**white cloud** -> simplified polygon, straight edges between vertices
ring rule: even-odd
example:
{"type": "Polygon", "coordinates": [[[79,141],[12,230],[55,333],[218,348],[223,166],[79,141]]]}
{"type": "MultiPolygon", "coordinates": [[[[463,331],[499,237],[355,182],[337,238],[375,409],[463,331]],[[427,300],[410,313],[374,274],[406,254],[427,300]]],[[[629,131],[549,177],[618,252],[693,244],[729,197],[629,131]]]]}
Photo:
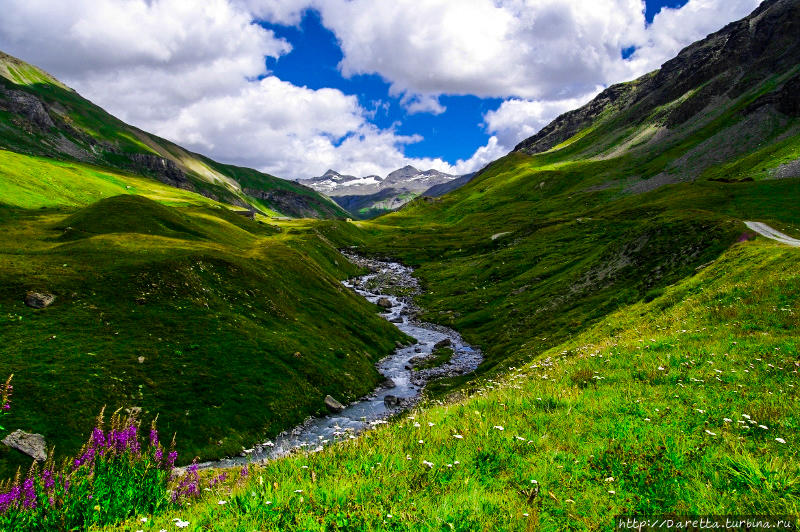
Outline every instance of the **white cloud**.
{"type": "Polygon", "coordinates": [[[534,101],[515,99],[505,100],[497,110],[488,112],[484,117],[487,131],[496,135],[500,145],[510,150],[521,140],[533,135],[559,115],[570,110],[575,109],[586,103],[603,88],[599,86],[595,91],[583,96],[561,100],[547,101],[534,101]]]}

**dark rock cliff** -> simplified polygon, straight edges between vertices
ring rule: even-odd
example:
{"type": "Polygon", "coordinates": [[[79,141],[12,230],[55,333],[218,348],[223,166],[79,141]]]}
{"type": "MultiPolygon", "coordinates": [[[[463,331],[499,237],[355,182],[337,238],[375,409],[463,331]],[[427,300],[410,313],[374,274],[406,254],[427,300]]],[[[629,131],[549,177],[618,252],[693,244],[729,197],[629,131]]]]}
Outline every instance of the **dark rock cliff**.
{"type": "MultiPolygon", "coordinates": [[[[518,144],[514,149],[532,154],[546,151],[568,139],[598,119],[603,112],[612,108],[626,112],[626,122],[634,124],[651,115],[656,108],[679,98],[692,90],[698,90],[693,96],[659,117],[664,126],[673,127],[683,123],[703,108],[715,97],[724,95],[734,98],[755,86],[769,76],[787,71],[800,63],[800,0],[765,0],[753,13],[741,20],[733,23],[682,50],[676,57],[664,63],[660,69],[631,82],[611,86],[586,105],[560,116],[536,134],[518,144]]],[[[794,115],[798,112],[798,79],[794,77],[780,86],[761,103],[773,106],[782,113],[794,115]]]]}

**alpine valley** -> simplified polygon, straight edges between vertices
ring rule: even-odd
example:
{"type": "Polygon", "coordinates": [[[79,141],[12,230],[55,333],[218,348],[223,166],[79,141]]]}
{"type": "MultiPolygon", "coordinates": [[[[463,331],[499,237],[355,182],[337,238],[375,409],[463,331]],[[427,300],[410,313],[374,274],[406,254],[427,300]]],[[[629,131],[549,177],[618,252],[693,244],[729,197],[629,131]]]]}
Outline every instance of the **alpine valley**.
{"type": "MultiPolygon", "coordinates": [[[[31,457],[14,446],[0,445],[0,472],[10,479],[0,492],[40,488],[36,509],[0,501],[1,526],[12,529],[237,530],[612,530],[621,516],[784,516],[796,525],[800,504],[800,0],[765,0],[751,14],[690,45],[652,73],[607,88],[583,107],[567,112],[474,174],[459,176],[407,166],[382,177],[335,173],[296,182],[210,159],[118,120],[42,70],[10,55],[0,57],[0,376],[14,375],[10,415],[1,419],[6,433],[40,434],[54,459],[31,468],[31,457]],[[162,435],[175,435],[176,466],[163,480],[163,492],[145,490],[144,473],[124,489],[103,487],[99,465],[79,478],[93,499],[49,503],[42,471],[66,459],[63,472],[82,471],[86,450],[98,448],[95,419],[104,407],[138,428],[156,422],[162,435]],[[254,460],[264,449],[314,431],[317,422],[333,434],[269,460],[254,460]],[[346,431],[353,409],[371,406],[382,412],[346,431]]],[[[138,447],[125,456],[125,472],[135,470],[138,447]]]]}

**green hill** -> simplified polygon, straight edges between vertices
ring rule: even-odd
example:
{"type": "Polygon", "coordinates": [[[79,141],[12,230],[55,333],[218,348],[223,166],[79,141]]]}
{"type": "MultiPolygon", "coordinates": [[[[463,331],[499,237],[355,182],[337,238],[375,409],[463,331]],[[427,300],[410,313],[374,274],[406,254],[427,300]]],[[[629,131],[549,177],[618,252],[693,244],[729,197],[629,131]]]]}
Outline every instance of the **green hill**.
{"type": "MultiPolygon", "coordinates": [[[[227,456],[300,422],[307,416],[324,411],[323,399],[328,393],[346,402],[369,392],[382,378],[373,366],[405,336],[378,315],[377,308],[344,288],[339,281],[358,271],[333,249],[321,230],[331,234],[345,230],[345,223],[325,229],[294,222],[280,227],[259,223],[207,202],[173,207],[133,194],[106,198],[76,211],[0,208],[0,335],[3,339],[0,373],[15,374],[14,414],[5,427],[41,433],[61,456],[77,451],[100,409],[141,408],[146,420],[158,415],[164,433],[177,433],[181,461],[227,456]],[[28,291],[48,292],[56,297],[53,305],[37,311],[23,303],[28,291]]],[[[4,476],[12,475],[17,466],[28,467],[27,457],[1,446],[0,469],[4,476]]]]}
{"type": "MultiPolygon", "coordinates": [[[[266,213],[286,216],[319,218],[346,217],[347,213],[332,201],[307,187],[254,170],[219,163],[201,155],[190,152],[177,145],[124,123],[90,102],[45,72],[16,58],[0,52],[0,149],[63,161],[72,161],[154,178],[170,186],[197,192],[212,199],[266,213]]],[[[91,183],[82,183],[82,189],[89,192],[91,183]]]]}

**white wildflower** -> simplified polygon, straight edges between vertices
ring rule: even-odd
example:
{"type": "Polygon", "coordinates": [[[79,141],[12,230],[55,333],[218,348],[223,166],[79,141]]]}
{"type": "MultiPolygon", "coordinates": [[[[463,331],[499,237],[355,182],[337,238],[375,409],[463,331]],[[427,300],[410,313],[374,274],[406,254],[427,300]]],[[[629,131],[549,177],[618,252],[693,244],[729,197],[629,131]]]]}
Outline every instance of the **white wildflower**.
{"type": "Polygon", "coordinates": [[[225,500],[218,500],[218,505],[223,505],[227,504],[227,501],[225,500]]]}
{"type": "Polygon", "coordinates": [[[614,482],[614,477],[607,477],[605,480],[605,482],[614,482]]]}
{"type": "Polygon", "coordinates": [[[459,434],[454,434],[453,437],[457,439],[463,439],[463,435],[459,434]]]}
{"type": "Polygon", "coordinates": [[[762,424],[758,425],[758,427],[764,429],[764,430],[768,430],[768,427],[762,424]]]}
{"type": "Polygon", "coordinates": [[[497,430],[502,431],[504,430],[504,428],[503,426],[496,425],[496,426],[492,427],[497,430]]]}
{"type": "Polygon", "coordinates": [[[732,423],[732,419],[728,418],[724,418],[723,421],[726,423],[732,423]]]}
{"type": "Polygon", "coordinates": [[[423,465],[428,466],[426,467],[430,468],[434,467],[434,464],[431,462],[424,460],[422,461],[423,465]]]}
{"type": "Polygon", "coordinates": [[[705,432],[710,435],[712,436],[716,436],[717,434],[707,429],[706,428],[705,432]]]}
{"type": "Polygon", "coordinates": [[[776,441],[779,443],[784,444],[787,442],[782,438],[775,438],[775,442],[776,441]]]}

